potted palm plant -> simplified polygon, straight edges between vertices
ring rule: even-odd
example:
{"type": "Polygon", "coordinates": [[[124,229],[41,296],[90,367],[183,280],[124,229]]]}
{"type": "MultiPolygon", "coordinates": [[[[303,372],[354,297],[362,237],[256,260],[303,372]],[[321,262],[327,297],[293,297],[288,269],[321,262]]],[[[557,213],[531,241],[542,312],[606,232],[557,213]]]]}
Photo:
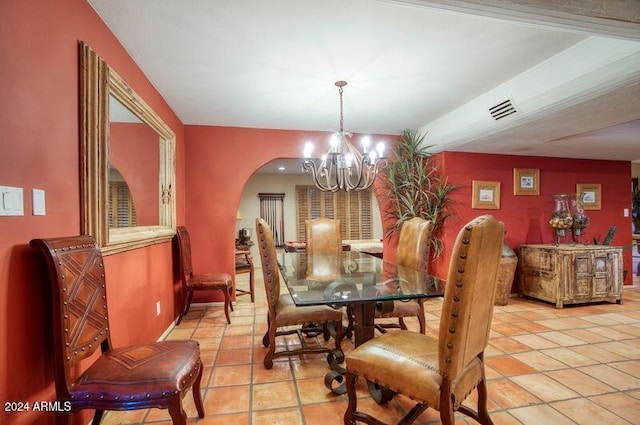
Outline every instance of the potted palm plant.
{"type": "Polygon", "coordinates": [[[385,187],[387,191],[389,211],[396,219],[394,224],[387,230],[389,234],[398,232],[404,222],[414,217],[419,217],[432,221],[434,226],[432,236],[431,255],[435,258],[441,254],[443,247],[443,243],[440,237],[445,220],[452,214],[448,206],[453,201],[449,194],[457,188],[448,182],[446,177],[441,174],[429,150],[432,146],[424,144],[425,135],[415,130],[404,130],[401,137],[393,149],[393,160],[385,169],[385,187]]]}

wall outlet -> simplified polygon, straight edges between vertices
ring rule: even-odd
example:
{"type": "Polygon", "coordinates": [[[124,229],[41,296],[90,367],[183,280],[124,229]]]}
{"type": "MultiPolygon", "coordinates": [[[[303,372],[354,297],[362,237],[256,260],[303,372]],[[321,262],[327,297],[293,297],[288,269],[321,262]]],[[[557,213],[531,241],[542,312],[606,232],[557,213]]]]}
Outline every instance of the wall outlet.
{"type": "Polygon", "coordinates": [[[623,216],[625,217],[629,217],[629,210],[628,208],[624,208],[623,212],[623,216]]]}
{"type": "Polygon", "coordinates": [[[156,312],[158,316],[160,315],[161,311],[161,304],[159,300],[156,304],[156,312]]]}

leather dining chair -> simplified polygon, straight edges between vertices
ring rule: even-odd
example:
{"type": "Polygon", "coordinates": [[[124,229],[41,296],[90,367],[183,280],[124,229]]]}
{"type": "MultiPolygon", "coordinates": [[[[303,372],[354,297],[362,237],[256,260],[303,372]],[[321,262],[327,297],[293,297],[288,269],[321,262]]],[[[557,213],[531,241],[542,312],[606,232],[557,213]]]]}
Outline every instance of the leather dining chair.
{"type": "Polygon", "coordinates": [[[307,274],[308,278],[318,280],[325,280],[333,278],[340,274],[342,247],[341,228],[341,221],[337,219],[331,219],[322,217],[305,221],[307,268],[307,274]]]}
{"type": "Polygon", "coordinates": [[[44,285],[46,300],[52,304],[49,308],[54,362],[54,376],[57,400],[65,407],[57,412],[56,423],[61,425],[70,423],[72,413],[85,409],[95,409],[93,425],[99,424],[105,410],[121,411],[154,408],[168,409],[174,425],[185,425],[187,417],[182,405],[182,399],[191,388],[199,418],[204,417],[200,386],[203,369],[198,342],[193,340],[176,340],[144,343],[125,347],[113,348],[111,344],[105,272],[100,250],[91,236],[78,236],[65,238],[35,239],[30,242],[31,247],[39,250],[46,258],[49,283],[44,285]],[[80,363],[88,366],[82,373],[76,373],[80,363]],[[102,354],[89,364],[98,348],[102,354]]]}
{"type": "Polygon", "coordinates": [[[180,324],[184,316],[188,313],[193,297],[194,291],[206,291],[213,290],[220,291],[224,297],[224,311],[228,325],[231,323],[229,313],[229,309],[233,310],[233,306],[231,302],[231,298],[234,287],[232,277],[226,273],[218,272],[203,274],[194,274],[192,266],[191,248],[190,237],[187,229],[183,226],[177,226],[176,237],[178,244],[180,274],[182,283],[183,290],[187,293],[187,299],[183,309],[181,309],[176,325],[180,324]]]}
{"type": "MultiPolygon", "coordinates": [[[[415,270],[428,271],[431,236],[433,228],[433,222],[417,217],[415,217],[403,223],[399,237],[396,264],[415,270]]],[[[426,330],[426,323],[423,298],[404,301],[398,300],[380,304],[384,307],[376,310],[375,317],[379,319],[388,318],[397,318],[399,323],[376,323],[376,328],[383,333],[389,328],[398,328],[406,330],[405,317],[414,317],[418,318],[420,333],[424,334],[426,330]]]]}
{"type": "Polygon", "coordinates": [[[438,338],[403,330],[387,333],[363,343],[346,356],[346,384],[348,399],[348,406],[344,416],[344,424],[355,424],[358,420],[374,425],[383,423],[368,414],[357,410],[356,380],[361,376],[381,388],[383,394],[378,403],[385,403],[398,393],[417,403],[398,423],[407,424],[413,423],[428,406],[439,411],[441,422],[446,425],[453,425],[455,421],[455,411],[459,411],[485,425],[492,425],[487,406],[487,392],[484,361],[484,351],[488,343],[505,227],[491,216],[485,215],[472,220],[460,230],[453,248],[443,302],[438,338]],[[461,404],[475,388],[477,392],[477,405],[476,410],[461,404]]]}
{"type": "MultiPolygon", "coordinates": [[[[280,357],[317,353],[329,353],[335,350],[342,351],[341,344],[343,332],[341,311],[327,306],[296,306],[289,293],[281,294],[281,284],[279,270],[277,262],[273,233],[265,220],[258,218],[256,222],[256,226],[260,256],[268,309],[268,328],[263,338],[263,345],[268,348],[263,361],[265,368],[270,370],[273,366],[273,360],[280,357]],[[303,326],[310,323],[325,325],[335,322],[336,333],[334,337],[335,348],[328,346],[308,345],[305,339],[309,335],[303,335],[303,326]],[[286,347],[281,351],[276,351],[276,337],[297,334],[301,345],[300,349],[288,349],[292,346],[286,347]]],[[[330,337],[329,332],[324,332],[324,338],[327,342],[330,337]]]]}

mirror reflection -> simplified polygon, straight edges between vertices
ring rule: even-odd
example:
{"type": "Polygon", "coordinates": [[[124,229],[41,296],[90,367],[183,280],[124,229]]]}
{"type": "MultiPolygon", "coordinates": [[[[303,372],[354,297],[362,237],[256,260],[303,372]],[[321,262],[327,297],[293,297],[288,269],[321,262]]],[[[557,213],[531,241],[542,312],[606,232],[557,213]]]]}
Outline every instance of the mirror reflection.
{"type": "Polygon", "coordinates": [[[110,228],[155,225],[159,225],[159,174],[160,140],[158,134],[110,94],[109,99],[110,142],[109,159],[109,188],[108,207],[110,228]]]}

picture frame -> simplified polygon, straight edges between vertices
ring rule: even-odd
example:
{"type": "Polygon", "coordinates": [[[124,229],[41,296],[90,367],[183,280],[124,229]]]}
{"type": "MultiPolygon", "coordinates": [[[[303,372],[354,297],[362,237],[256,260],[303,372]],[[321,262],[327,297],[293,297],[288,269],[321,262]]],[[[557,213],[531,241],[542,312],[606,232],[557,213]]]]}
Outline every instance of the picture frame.
{"type": "Polygon", "coordinates": [[[501,184],[500,182],[482,181],[478,181],[474,180],[472,183],[472,209],[500,209],[500,190],[501,184]]]}
{"type": "Polygon", "coordinates": [[[519,196],[535,196],[540,194],[540,169],[513,168],[514,188],[514,195],[519,196]]]}
{"type": "Polygon", "coordinates": [[[578,183],[580,184],[576,184],[576,194],[584,193],[585,194],[582,199],[583,203],[584,210],[601,210],[601,184],[582,184],[578,183]]]}

